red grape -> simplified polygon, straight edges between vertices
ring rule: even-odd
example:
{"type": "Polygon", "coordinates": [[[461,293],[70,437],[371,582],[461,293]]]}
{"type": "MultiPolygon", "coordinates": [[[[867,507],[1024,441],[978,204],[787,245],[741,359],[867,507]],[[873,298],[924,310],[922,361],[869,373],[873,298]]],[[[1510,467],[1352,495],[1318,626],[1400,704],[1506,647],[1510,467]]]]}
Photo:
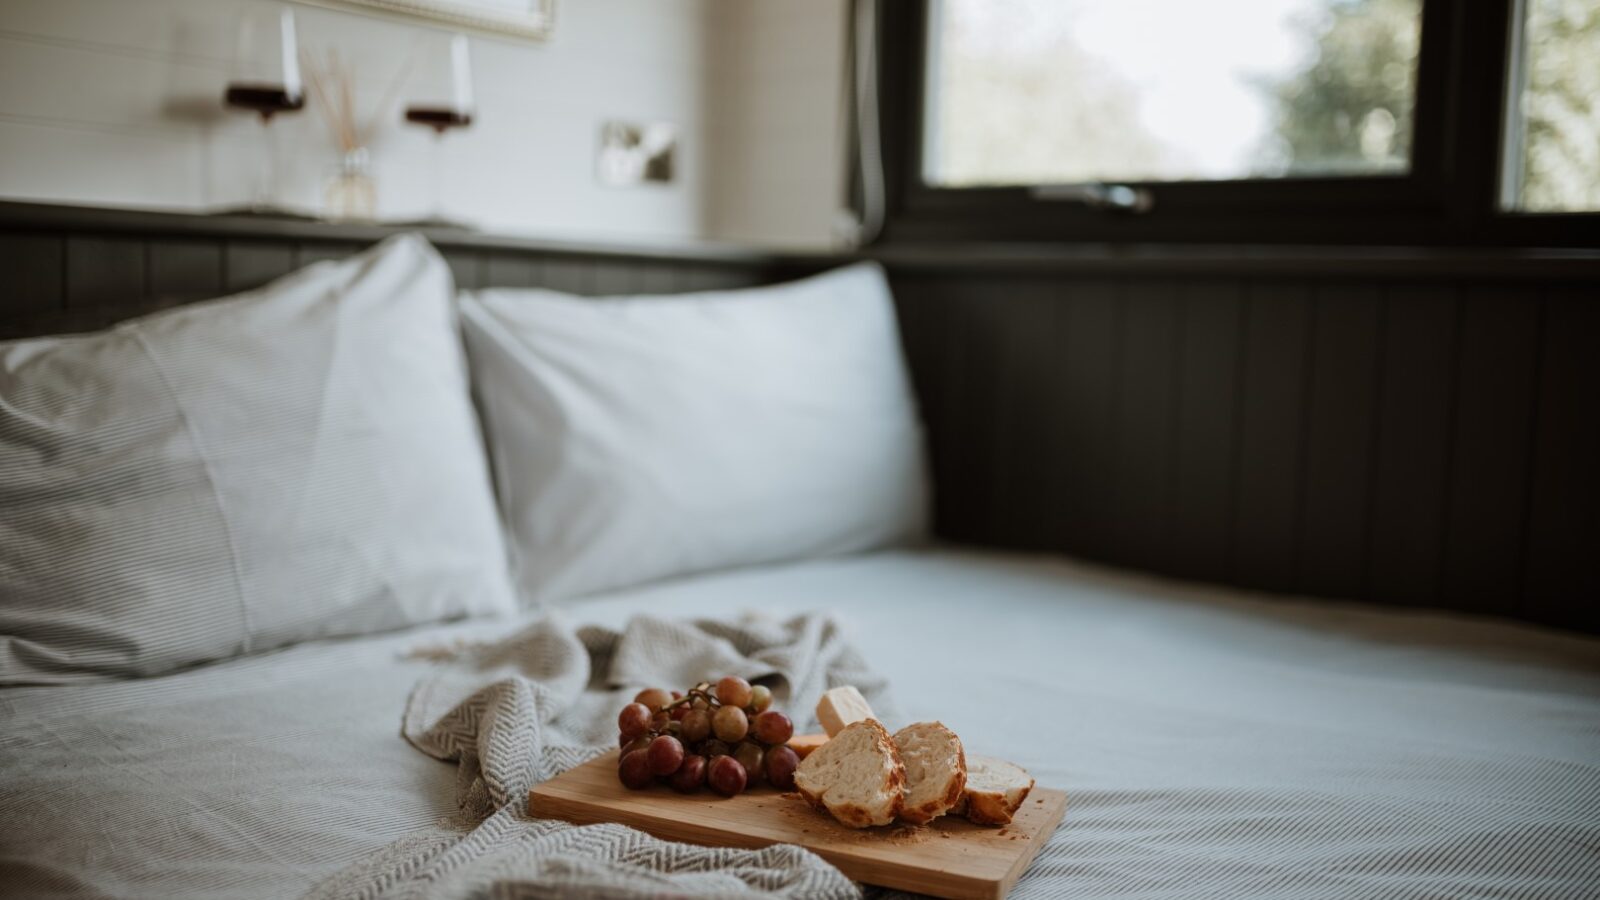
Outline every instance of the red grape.
{"type": "Polygon", "coordinates": [[[634,702],[643,704],[653,713],[667,706],[673,698],[669,692],[660,688],[650,688],[642,691],[634,698],[634,702]]]}
{"type": "Polygon", "coordinates": [[[712,719],[713,730],[719,739],[731,744],[743,740],[749,729],[749,722],[744,710],[736,706],[729,706],[725,705],[718,709],[712,719]]]}
{"type": "Polygon", "coordinates": [[[623,756],[619,763],[619,780],[628,788],[637,790],[647,788],[653,783],[655,776],[650,764],[648,751],[632,751],[623,756]]]}
{"type": "Polygon", "coordinates": [[[726,706],[743,708],[751,702],[752,694],[751,685],[745,679],[735,676],[726,676],[719,681],[716,687],[716,695],[719,701],[726,706]]]}
{"type": "Polygon", "coordinates": [[[732,751],[728,744],[719,740],[713,739],[705,742],[701,748],[701,753],[706,756],[712,758],[731,754],[732,751]]]}
{"type": "Polygon", "coordinates": [[[651,738],[647,735],[642,735],[629,741],[622,746],[621,755],[624,755],[635,750],[644,750],[649,746],[651,738]]]}
{"type": "Polygon", "coordinates": [[[748,783],[753,785],[759,782],[764,776],[764,755],[761,747],[753,742],[747,742],[739,745],[734,754],[734,758],[745,768],[748,783]]]}
{"type": "Polygon", "coordinates": [[[625,705],[618,716],[618,724],[620,733],[630,739],[644,734],[650,729],[652,716],[651,711],[644,705],[636,702],[625,705]]]}
{"type": "Polygon", "coordinates": [[[719,756],[711,761],[707,774],[707,782],[714,791],[730,797],[740,793],[745,787],[747,780],[745,768],[733,756],[719,756]]]}
{"type": "Polygon", "coordinates": [[[766,710],[771,706],[773,698],[770,689],[764,685],[754,685],[752,689],[752,697],[749,707],[751,711],[758,714],[766,710]]]}
{"type": "Polygon", "coordinates": [[[800,763],[800,758],[794,750],[786,745],[769,748],[765,756],[765,772],[768,782],[774,787],[780,790],[791,790],[794,785],[794,773],[800,763]]]}
{"type": "Polygon", "coordinates": [[[792,722],[786,714],[775,710],[768,710],[756,716],[753,723],[753,730],[757,739],[766,744],[773,745],[784,744],[793,736],[794,730],[792,722]]]}
{"type": "Polygon", "coordinates": [[[676,773],[671,776],[670,783],[673,788],[681,793],[692,793],[696,791],[705,783],[708,766],[706,758],[698,755],[692,755],[684,758],[683,763],[676,773]]]}
{"type": "Polygon", "coordinates": [[[663,735],[655,738],[649,745],[647,750],[650,766],[655,775],[662,776],[671,775],[679,769],[685,757],[683,744],[676,738],[669,735],[663,735]]]}
{"type": "Polygon", "coordinates": [[[706,739],[711,733],[711,715],[703,710],[690,710],[681,721],[680,730],[680,736],[687,744],[696,744],[706,739]]]}

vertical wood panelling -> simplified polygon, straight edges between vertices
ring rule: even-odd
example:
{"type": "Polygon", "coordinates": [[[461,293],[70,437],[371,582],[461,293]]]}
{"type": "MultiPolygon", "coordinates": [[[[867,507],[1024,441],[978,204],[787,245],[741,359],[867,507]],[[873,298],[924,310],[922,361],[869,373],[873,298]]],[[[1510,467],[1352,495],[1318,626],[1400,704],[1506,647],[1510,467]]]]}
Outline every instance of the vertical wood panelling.
{"type": "Polygon", "coordinates": [[[302,242],[296,245],[295,262],[296,267],[302,267],[319,261],[344,259],[363,248],[359,245],[340,242],[302,242]]]}
{"type": "Polygon", "coordinates": [[[295,247],[287,242],[253,241],[229,241],[226,246],[224,254],[225,291],[231,293],[254,289],[292,271],[295,266],[295,247]]]}
{"type": "MultiPolygon", "coordinates": [[[[941,380],[939,452],[942,495],[937,505],[941,533],[955,539],[988,542],[984,527],[988,522],[989,496],[998,478],[1007,477],[991,464],[992,443],[982,438],[994,420],[995,379],[1001,343],[985,290],[991,286],[975,279],[960,279],[960,287],[947,293],[941,380]]],[[[955,289],[954,278],[945,285],[955,289]]]]}
{"type": "Polygon", "coordinates": [[[484,287],[502,287],[515,288],[539,286],[543,280],[539,261],[526,255],[497,252],[488,256],[486,266],[484,287]]]}
{"type": "Polygon", "coordinates": [[[144,240],[129,238],[74,237],[66,239],[66,304],[69,308],[104,306],[123,304],[146,297],[147,282],[146,277],[147,247],[144,240]]]}
{"type": "Polygon", "coordinates": [[[1180,350],[1174,484],[1168,569],[1174,574],[1221,581],[1230,576],[1230,526],[1235,483],[1236,415],[1243,305],[1241,284],[1231,281],[1185,285],[1180,297],[1182,328],[1180,350]]]}
{"type": "Polygon", "coordinates": [[[1109,472],[1112,496],[1108,529],[1110,559],[1128,565],[1163,571],[1169,561],[1168,547],[1173,491],[1178,366],[1181,334],[1176,284],[1162,282],[1132,282],[1124,285],[1120,302],[1122,323],[1118,335],[1115,411],[1110,435],[1112,468],[1109,472]]]}
{"type": "Polygon", "coordinates": [[[1368,544],[1367,596],[1382,602],[1405,604],[1431,603],[1436,597],[1441,556],[1442,517],[1451,430],[1457,311],[1455,291],[1446,287],[1412,286],[1387,289],[1383,308],[1379,395],[1368,544]]]}
{"type": "Polygon", "coordinates": [[[1520,592],[1522,545],[1531,432],[1535,405],[1539,327],[1541,303],[1537,293],[1530,297],[1524,288],[1469,288],[1462,300],[1457,370],[1457,396],[1444,527],[1444,547],[1440,593],[1467,608],[1488,611],[1515,605],[1520,592]]]}
{"type": "Polygon", "coordinates": [[[472,290],[487,286],[483,282],[485,264],[484,254],[475,250],[458,248],[442,249],[441,254],[450,268],[455,285],[458,290],[472,290]]]}
{"type": "Polygon", "coordinates": [[[1110,517],[1113,498],[1107,475],[1114,466],[1112,435],[1117,374],[1116,355],[1117,340],[1118,286],[1113,281],[1059,281],[1054,290],[1065,311],[1061,344],[1062,363],[1055,368],[1059,378],[1053,414],[1060,417],[1059,453],[1053,473],[1042,484],[1054,501],[1054,545],[1075,553],[1103,557],[1111,545],[1105,526],[1110,517]]]}
{"type": "Polygon", "coordinates": [[[671,266],[663,263],[640,263],[630,268],[628,292],[639,294],[666,294],[678,292],[676,273],[671,266]]]}
{"type": "Polygon", "coordinates": [[[1243,377],[1240,387],[1239,428],[1232,547],[1234,577],[1244,585],[1273,590],[1286,590],[1294,585],[1296,524],[1299,516],[1309,350],[1312,328],[1310,291],[1303,285],[1259,283],[1247,286],[1243,346],[1243,377]]]}
{"type": "Polygon", "coordinates": [[[680,291],[707,291],[724,290],[745,287],[761,282],[756,271],[747,267],[720,266],[690,263],[678,266],[676,276],[677,286],[680,291]]]}
{"type": "Polygon", "coordinates": [[[612,259],[604,259],[595,261],[591,277],[591,293],[598,296],[607,296],[628,294],[632,292],[632,265],[626,262],[612,259]]]}
{"type": "Polygon", "coordinates": [[[149,277],[150,293],[153,297],[187,299],[214,297],[223,293],[223,257],[221,245],[214,241],[203,240],[153,240],[149,246],[149,277]]]}
{"type": "Polygon", "coordinates": [[[929,453],[933,451],[935,423],[932,417],[936,411],[929,403],[930,399],[940,395],[940,351],[944,337],[942,301],[938,293],[937,280],[918,278],[896,278],[891,287],[902,346],[920,416],[926,430],[929,453]]]}
{"type": "Polygon", "coordinates": [[[1534,456],[1526,545],[1525,592],[1520,612],[1537,620],[1600,631],[1600,464],[1600,355],[1595,348],[1600,337],[1600,309],[1595,288],[1550,290],[1547,294],[1536,412],[1534,456]]]}
{"type": "Polygon", "coordinates": [[[992,322],[993,343],[987,345],[988,360],[982,364],[990,369],[988,404],[992,412],[988,426],[968,438],[987,444],[987,465],[994,473],[991,486],[983,498],[984,531],[991,539],[1012,548],[1049,549],[1050,528],[1055,512],[1053,498],[1039,488],[1055,465],[1060,419],[1054,408],[1052,385],[1058,382],[1060,328],[1056,321],[1059,305],[1047,287],[1034,280],[996,281],[983,289],[990,295],[981,312],[992,322]]]}
{"type": "Polygon", "coordinates": [[[1300,591],[1343,597],[1361,596],[1364,586],[1378,356],[1380,291],[1370,286],[1319,287],[1315,297],[1307,435],[1297,550],[1297,584],[1300,591]]]}
{"type": "Polygon", "coordinates": [[[590,265],[586,260],[572,257],[552,257],[544,260],[541,267],[542,286],[555,290],[576,294],[592,294],[590,265]]]}
{"type": "Polygon", "coordinates": [[[895,281],[893,291],[899,316],[903,326],[902,336],[923,422],[933,490],[933,519],[935,531],[942,535],[948,533],[944,524],[952,519],[947,508],[954,494],[940,487],[955,479],[950,455],[954,437],[945,416],[948,405],[938,402],[952,393],[950,348],[955,345],[949,334],[949,280],[935,278],[908,278],[895,281]]]}
{"type": "Polygon", "coordinates": [[[55,236],[43,236],[0,234],[0,273],[4,273],[4,287],[0,289],[0,314],[10,315],[58,310],[64,307],[64,248],[62,239],[55,236]]]}

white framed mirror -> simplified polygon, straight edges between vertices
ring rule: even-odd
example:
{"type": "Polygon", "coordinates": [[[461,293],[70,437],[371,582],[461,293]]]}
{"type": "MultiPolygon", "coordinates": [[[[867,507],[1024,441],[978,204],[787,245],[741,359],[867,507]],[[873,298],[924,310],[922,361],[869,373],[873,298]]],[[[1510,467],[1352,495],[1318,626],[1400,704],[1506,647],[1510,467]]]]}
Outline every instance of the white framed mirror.
{"type": "Polygon", "coordinates": [[[466,29],[534,40],[544,40],[553,29],[555,0],[309,0],[320,5],[383,12],[409,18],[426,20],[460,29],[466,29]]]}

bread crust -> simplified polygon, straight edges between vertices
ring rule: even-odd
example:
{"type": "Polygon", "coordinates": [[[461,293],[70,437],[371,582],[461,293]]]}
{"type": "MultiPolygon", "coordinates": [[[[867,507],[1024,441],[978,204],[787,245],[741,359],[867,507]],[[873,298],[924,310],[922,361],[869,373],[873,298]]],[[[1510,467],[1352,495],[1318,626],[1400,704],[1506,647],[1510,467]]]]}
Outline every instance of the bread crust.
{"type": "Polygon", "coordinates": [[[911,824],[921,825],[929,823],[934,819],[951,811],[964,796],[967,772],[967,765],[963,747],[958,736],[939,721],[928,723],[920,723],[901,730],[896,737],[918,727],[935,727],[947,734],[954,744],[956,752],[956,763],[940,795],[915,806],[904,806],[899,815],[901,820],[911,824]]]}
{"type": "Polygon", "coordinates": [[[906,778],[904,764],[889,734],[877,720],[867,719],[847,727],[866,727],[872,730],[873,752],[888,756],[892,764],[879,793],[889,795],[890,801],[886,809],[880,811],[854,803],[828,803],[824,793],[813,792],[797,781],[796,788],[803,799],[814,808],[830,814],[841,823],[853,828],[865,828],[870,826],[891,824],[903,809],[906,778]]]}
{"type": "Polygon", "coordinates": [[[968,795],[969,800],[965,815],[968,820],[976,824],[989,825],[1005,825],[1011,822],[1016,812],[1021,806],[1033,787],[1032,783],[1016,792],[994,793],[984,792],[968,795]]]}
{"type": "Polygon", "coordinates": [[[1034,779],[1019,767],[1006,763],[1028,778],[1026,784],[1001,790],[983,789],[974,790],[968,787],[952,812],[980,825],[1008,825],[1031,791],[1035,783],[1034,779]]]}

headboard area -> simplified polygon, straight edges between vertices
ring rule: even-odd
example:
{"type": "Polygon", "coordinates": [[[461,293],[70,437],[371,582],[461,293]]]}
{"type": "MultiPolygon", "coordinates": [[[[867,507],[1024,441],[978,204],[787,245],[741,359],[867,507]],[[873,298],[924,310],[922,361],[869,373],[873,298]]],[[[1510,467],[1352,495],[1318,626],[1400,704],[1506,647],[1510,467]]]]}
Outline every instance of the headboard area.
{"type": "MultiPolygon", "coordinates": [[[[1302,595],[1471,612],[1600,632],[1600,254],[1590,250],[1055,247],[886,248],[868,253],[888,268],[933,460],[937,535],[964,543],[1062,553],[1189,579],[1302,595]]],[[[316,259],[346,255],[393,232],[388,228],[0,203],[0,338],[88,330],[149,310],[248,289],[316,259]]],[[[756,285],[815,271],[860,257],[784,255],[727,247],[603,247],[505,238],[460,231],[423,231],[446,256],[461,286],[544,286],[583,294],[660,293],[756,285]]]]}
{"type": "MultiPolygon", "coordinates": [[[[122,319],[175,305],[247,290],[316,260],[343,257],[403,229],[245,216],[212,216],[0,202],[0,339],[98,329],[122,319]]],[[[461,288],[540,286],[582,294],[663,293],[745,286],[771,280],[774,263],[769,256],[739,248],[705,245],[676,247],[591,245],[490,236],[460,229],[418,229],[445,255],[461,288]]]]}

